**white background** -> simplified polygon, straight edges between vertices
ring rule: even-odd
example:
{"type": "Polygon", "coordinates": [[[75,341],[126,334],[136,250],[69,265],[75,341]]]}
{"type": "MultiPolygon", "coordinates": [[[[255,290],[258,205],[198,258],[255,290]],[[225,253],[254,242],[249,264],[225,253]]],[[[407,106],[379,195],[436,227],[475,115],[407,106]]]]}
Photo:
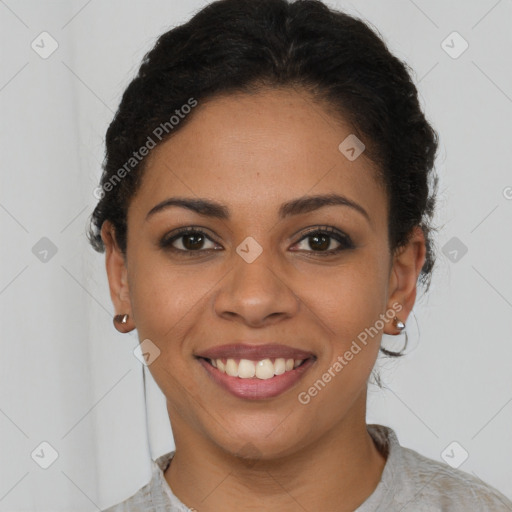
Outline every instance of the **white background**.
{"type": "MultiPolygon", "coordinates": [[[[0,74],[1,183],[0,188],[1,263],[0,268],[0,511],[89,511],[107,507],[130,496],[150,479],[150,459],[174,448],[163,397],[147,371],[149,432],[146,427],[141,365],[132,352],[137,343],[136,331],[124,336],[114,330],[103,255],[94,252],[85,239],[86,222],[97,201],[92,193],[99,181],[104,148],[104,135],[127,85],[136,72],[142,57],[161,33],[186,20],[206,2],[157,0],[151,2],[114,0],[28,1],[0,0],[1,67],[0,74]],[[45,440],[58,452],[58,459],[47,469],[40,468],[30,455],[45,440]],[[30,45],[45,30],[58,42],[58,49],[45,60],[30,45]],[[32,250],[43,236],[50,240],[58,251],[43,263],[32,250]]],[[[470,455],[459,468],[476,475],[512,498],[512,273],[510,268],[512,207],[512,68],[511,1],[369,0],[350,2],[331,0],[328,4],[369,20],[380,32],[393,52],[412,66],[425,112],[442,139],[436,166],[441,177],[438,217],[438,265],[430,294],[416,304],[415,311],[421,338],[413,316],[407,323],[413,350],[402,360],[377,363],[387,390],[370,386],[368,420],[394,427],[402,444],[438,461],[447,445],[456,440],[470,455]],[[469,48],[455,60],[444,51],[441,43],[455,30],[469,43],[469,48]],[[469,250],[455,262],[441,251],[454,236],[469,250]]]]}

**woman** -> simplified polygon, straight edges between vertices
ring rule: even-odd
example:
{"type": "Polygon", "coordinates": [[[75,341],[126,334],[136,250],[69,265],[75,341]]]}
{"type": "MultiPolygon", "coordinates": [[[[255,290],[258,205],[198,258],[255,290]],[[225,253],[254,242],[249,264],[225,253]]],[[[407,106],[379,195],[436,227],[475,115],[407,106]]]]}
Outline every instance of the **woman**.
{"type": "Polygon", "coordinates": [[[176,449],[153,461],[153,479],[128,500],[107,510],[236,511],[348,511],[403,510],[426,511],[510,510],[512,505],[505,496],[473,477],[400,446],[392,428],[366,424],[366,385],[379,352],[382,334],[397,335],[403,331],[416,298],[418,283],[428,289],[434,262],[431,238],[436,182],[433,167],[438,137],[423,115],[406,65],[390,54],[382,40],[362,21],[332,10],[319,1],[253,0],[222,0],[206,6],[187,23],[162,35],[143,61],[137,77],[130,84],[106,136],[106,160],[89,240],[97,250],[104,251],[111,295],[116,310],[115,327],[123,333],[137,328],[147,365],[166,398],[176,449]]]}

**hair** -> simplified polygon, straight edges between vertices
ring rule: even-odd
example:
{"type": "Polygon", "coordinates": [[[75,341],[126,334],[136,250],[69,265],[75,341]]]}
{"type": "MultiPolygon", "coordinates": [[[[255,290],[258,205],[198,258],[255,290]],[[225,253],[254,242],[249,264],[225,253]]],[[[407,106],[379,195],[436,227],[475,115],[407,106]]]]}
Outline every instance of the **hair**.
{"type": "MultiPolygon", "coordinates": [[[[128,205],[140,186],[148,158],[134,158],[134,152],[151,142],[153,146],[162,144],[194,117],[194,111],[172,124],[168,122],[174,113],[190,111],[191,100],[201,103],[219,96],[240,93],[255,94],[264,88],[298,88],[308,92],[315,101],[327,108],[326,112],[348,122],[358,138],[364,141],[366,157],[375,164],[379,181],[385,190],[388,203],[388,236],[390,251],[394,252],[407,244],[416,225],[422,228],[426,243],[426,258],[418,280],[428,291],[435,260],[432,219],[435,207],[438,178],[433,169],[439,138],[421,111],[417,90],[411,78],[409,66],[391,54],[381,36],[362,20],[329,8],[319,0],[217,0],[202,8],[187,22],[161,35],[151,50],[144,56],[138,73],[125,90],[117,111],[106,133],[106,149],[100,185],[101,197],[92,214],[87,236],[93,248],[99,252],[105,251],[100,231],[105,219],[113,224],[116,242],[126,256],[127,218],[128,205]]],[[[389,355],[399,354],[380,349],[389,355]]]]}

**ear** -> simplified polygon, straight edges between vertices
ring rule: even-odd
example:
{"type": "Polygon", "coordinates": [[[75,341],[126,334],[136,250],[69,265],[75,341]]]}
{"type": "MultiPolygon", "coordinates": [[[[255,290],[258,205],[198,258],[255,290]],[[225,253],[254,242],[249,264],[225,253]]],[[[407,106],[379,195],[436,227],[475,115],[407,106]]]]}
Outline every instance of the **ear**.
{"type": "MultiPolygon", "coordinates": [[[[402,247],[395,253],[390,274],[389,285],[388,309],[396,309],[396,303],[400,304],[403,308],[396,315],[401,321],[405,323],[414,305],[416,299],[417,285],[418,278],[426,258],[426,246],[424,233],[420,226],[414,227],[409,241],[406,246],[402,247]]],[[[386,334],[396,335],[401,331],[395,327],[391,319],[387,324],[384,330],[386,334]]]]}
{"type": "Polygon", "coordinates": [[[120,249],[115,238],[115,231],[114,227],[110,221],[106,220],[103,224],[101,230],[101,235],[105,248],[105,260],[111,298],[115,309],[115,314],[128,314],[129,316],[126,324],[120,324],[113,322],[116,329],[124,333],[131,331],[135,328],[130,299],[125,256],[120,249]]]}

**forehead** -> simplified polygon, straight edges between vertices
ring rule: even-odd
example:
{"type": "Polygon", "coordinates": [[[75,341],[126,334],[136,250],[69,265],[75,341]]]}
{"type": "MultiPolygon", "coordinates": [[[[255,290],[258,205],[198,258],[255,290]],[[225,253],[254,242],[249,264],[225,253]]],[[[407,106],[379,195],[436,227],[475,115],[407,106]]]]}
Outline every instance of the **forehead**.
{"type": "Polygon", "coordinates": [[[349,144],[354,136],[351,126],[340,118],[331,116],[327,109],[316,102],[307,94],[291,89],[271,89],[252,94],[231,94],[214,98],[195,107],[186,123],[165,142],[153,149],[149,156],[142,185],[136,197],[137,204],[146,210],[170,196],[209,197],[230,205],[232,209],[254,215],[254,211],[262,212],[290,199],[306,195],[340,193],[358,202],[370,213],[377,216],[385,215],[385,193],[379,183],[374,165],[363,153],[352,161],[339,147],[347,139],[349,144]]]}

